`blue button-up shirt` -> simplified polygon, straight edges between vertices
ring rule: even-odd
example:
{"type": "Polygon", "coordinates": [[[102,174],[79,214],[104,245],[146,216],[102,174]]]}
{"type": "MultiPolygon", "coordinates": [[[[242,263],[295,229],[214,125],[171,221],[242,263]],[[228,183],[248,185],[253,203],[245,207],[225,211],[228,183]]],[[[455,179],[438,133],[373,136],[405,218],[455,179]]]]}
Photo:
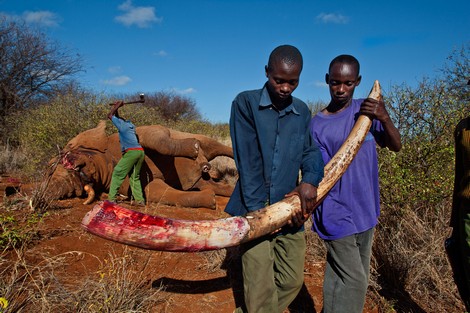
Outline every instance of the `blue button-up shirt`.
{"type": "Polygon", "coordinates": [[[273,106],[266,87],[258,90],[246,91],[239,94],[232,103],[230,122],[230,129],[235,161],[239,175],[239,179],[225,211],[232,215],[243,215],[250,211],[254,211],[283,199],[285,195],[294,189],[299,181],[299,171],[301,171],[301,181],[317,186],[323,177],[323,170],[324,164],[319,149],[312,139],[308,128],[311,117],[310,111],[304,102],[292,96],[292,103],[283,110],[278,112],[273,106]]]}
{"type": "Polygon", "coordinates": [[[111,119],[112,123],[117,127],[119,133],[119,137],[122,153],[128,149],[135,148],[142,148],[138,141],[138,139],[136,136],[136,132],[134,124],[130,120],[126,120],[116,117],[114,114],[111,119]]]}

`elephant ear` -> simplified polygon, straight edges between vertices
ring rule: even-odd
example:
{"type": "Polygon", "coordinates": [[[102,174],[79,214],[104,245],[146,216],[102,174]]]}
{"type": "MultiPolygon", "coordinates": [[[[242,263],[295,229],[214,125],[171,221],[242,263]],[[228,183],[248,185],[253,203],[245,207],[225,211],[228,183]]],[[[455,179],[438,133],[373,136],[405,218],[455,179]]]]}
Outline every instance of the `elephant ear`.
{"type": "Polygon", "coordinates": [[[79,148],[85,148],[89,149],[96,150],[103,153],[106,151],[108,138],[105,131],[106,125],[106,120],[101,120],[96,127],[83,132],[79,134],[68,142],[64,149],[66,151],[70,151],[79,148]]]}

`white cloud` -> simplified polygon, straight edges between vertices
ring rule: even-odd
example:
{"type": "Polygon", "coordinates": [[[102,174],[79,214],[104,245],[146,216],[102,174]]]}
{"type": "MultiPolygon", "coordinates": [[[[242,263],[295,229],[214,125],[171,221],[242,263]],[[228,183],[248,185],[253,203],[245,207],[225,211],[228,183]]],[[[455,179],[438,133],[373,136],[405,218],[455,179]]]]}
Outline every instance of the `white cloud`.
{"type": "Polygon", "coordinates": [[[320,13],[316,18],[316,20],[322,23],[329,23],[342,24],[346,24],[349,22],[349,18],[345,16],[340,14],[330,13],[320,13]]]}
{"type": "Polygon", "coordinates": [[[162,23],[163,18],[155,16],[155,7],[136,7],[132,5],[132,0],[128,0],[118,6],[118,9],[124,12],[124,14],[120,15],[115,18],[116,21],[125,25],[126,26],[130,26],[135,25],[140,28],[150,27],[152,23],[162,23]]]}
{"type": "Polygon", "coordinates": [[[191,94],[197,92],[197,90],[191,87],[181,90],[176,88],[171,88],[171,90],[169,91],[176,93],[181,94],[185,95],[183,94],[191,94]]]}
{"type": "Polygon", "coordinates": [[[25,11],[22,15],[22,16],[26,23],[31,24],[36,24],[47,27],[57,27],[61,21],[60,17],[56,14],[52,12],[48,11],[25,11]]]}
{"type": "Polygon", "coordinates": [[[316,87],[327,88],[329,87],[328,84],[327,85],[325,81],[315,81],[311,84],[316,87]]]}
{"type": "Polygon", "coordinates": [[[103,83],[107,85],[118,86],[122,86],[127,84],[132,81],[130,77],[126,76],[117,76],[113,78],[108,80],[104,80],[103,83]]]}
{"type": "Polygon", "coordinates": [[[112,66],[108,68],[108,72],[114,74],[120,73],[122,70],[123,69],[119,66],[112,66]]]}
{"type": "Polygon", "coordinates": [[[23,21],[28,24],[34,24],[45,27],[57,27],[62,20],[58,15],[52,12],[48,11],[25,11],[21,16],[8,14],[4,12],[0,12],[0,16],[8,20],[15,21],[23,21]]]}
{"type": "Polygon", "coordinates": [[[311,81],[304,83],[308,86],[318,88],[329,88],[329,86],[325,81],[315,80],[316,81],[311,81]]]}
{"type": "Polygon", "coordinates": [[[162,50],[159,51],[154,54],[161,57],[166,57],[168,54],[166,51],[162,50]]]}

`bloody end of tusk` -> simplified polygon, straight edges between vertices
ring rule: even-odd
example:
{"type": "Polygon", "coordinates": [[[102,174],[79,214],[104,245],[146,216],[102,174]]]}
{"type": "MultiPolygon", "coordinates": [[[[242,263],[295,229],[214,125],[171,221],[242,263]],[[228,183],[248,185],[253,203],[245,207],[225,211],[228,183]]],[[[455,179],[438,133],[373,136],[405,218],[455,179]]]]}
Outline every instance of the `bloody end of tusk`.
{"type": "Polygon", "coordinates": [[[243,240],[249,229],[249,225],[244,217],[234,217],[223,219],[199,221],[187,220],[179,220],[149,215],[122,207],[110,201],[104,201],[95,205],[91,211],[86,214],[82,221],[82,227],[95,235],[111,240],[145,249],[164,251],[203,251],[214,250],[237,245],[243,240]]]}

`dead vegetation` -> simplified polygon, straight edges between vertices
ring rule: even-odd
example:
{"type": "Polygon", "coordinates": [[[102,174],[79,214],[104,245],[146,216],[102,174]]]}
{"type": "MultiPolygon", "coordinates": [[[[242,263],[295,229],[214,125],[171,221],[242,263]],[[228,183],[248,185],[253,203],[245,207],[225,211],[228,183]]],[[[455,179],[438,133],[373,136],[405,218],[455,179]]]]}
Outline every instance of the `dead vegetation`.
{"type": "Polygon", "coordinates": [[[377,228],[373,250],[374,261],[375,287],[378,293],[389,301],[398,312],[464,312],[465,310],[459,297],[445,251],[444,246],[445,239],[449,237],[450,233],[447,225],[451,211],[442,207],[439,211],[429,207],[421,216],[412,210],[385,210],[382,214],[381,220],[386,222],[381,223],[377,228]]]}
{"type": "Polygon", "coordinates": [[[0,292],[2,298],[8,301],[6,306],[0,308],[0,312],[125,312],[152,312],[152,309],[162,302],[166,301],[159,288],[152,287],[150,280],[143,275],[143,268],[146,264],[136,264],[136,258],[131,254],[125,254],[121,256],[111,254],[102,261],[92,255],[86,256],[96,258],[100,263],[98,272],[92,272],[87,276],[78,278],[63,270],[71,263],[83,258],[83,251],[71,251],[50,257],[46,256],[35,256],[41,261],[32,262],[24,253],[23,248],[14,248],[14,253],[10,253],[7,260],[5,252],[1,257],[0,262],[1,267],[0,292]]]}

